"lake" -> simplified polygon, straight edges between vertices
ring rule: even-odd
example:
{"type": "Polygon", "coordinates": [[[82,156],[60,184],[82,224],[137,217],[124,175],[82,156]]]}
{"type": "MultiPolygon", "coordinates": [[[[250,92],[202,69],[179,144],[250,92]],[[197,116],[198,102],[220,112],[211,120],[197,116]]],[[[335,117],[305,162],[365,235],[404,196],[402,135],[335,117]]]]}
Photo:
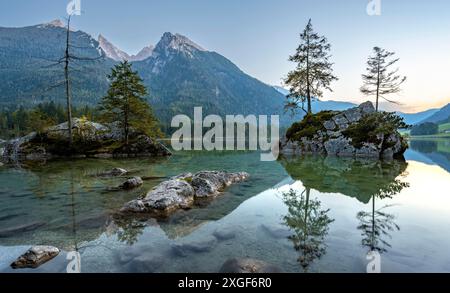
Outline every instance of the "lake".
{"type": "Polygon", "coordinates": [[[431,140],[411,140],[411,147],[405,155],[406,161],[380,161],[311,156],[282,159],[276,162],[260,162],[259,154],[254,152],[184,152],[167,159],[90,160],[56,161],[40,165],[18,166],[14,168],[0,167],[0,272],[13,272],[9,264],[33,245],[53,245],[63,250],[58,257],[36,269],[26,269],[19,272],[66,272],[68,252],[77,251],[81,254],[81,272],[218,272],[225,261],[232,258],[255,258],[277,266],[286,272],[365,272],[368,264],[367,253],[375,249],[381,256],[381,272],[450,272],[450,234],[447,230],[450,224],[450,139],[431,140]],[[247,171],[251,176],[248,181],[231,187],[215,199],[187,211],[180,211],[167,219],[135,218],[119,218],[114,215],[127,202],[140,196],[167,178],[185,172],[194,172],[202,170],[247,171]],[[96,175],[118,166],[131,171],[131,175],[155,178],[145,181],[144,187],[131,191],[111,191],[127,178],[104,178],[96,175]]]}

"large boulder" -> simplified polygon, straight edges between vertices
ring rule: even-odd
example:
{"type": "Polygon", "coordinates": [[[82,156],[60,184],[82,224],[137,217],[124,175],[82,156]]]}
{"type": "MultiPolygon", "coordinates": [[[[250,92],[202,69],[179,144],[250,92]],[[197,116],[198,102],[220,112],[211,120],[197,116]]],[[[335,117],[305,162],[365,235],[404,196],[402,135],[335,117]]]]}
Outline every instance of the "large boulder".
{"type": "Polygon", "coordinates": [[[58,248],[50,246],[36,246],[31,248],[10,265],[14,269],[32,268],[36,268],[47,262],[57,256],[61,252],[58,248]]]}
{"type": "Polygon", "coordinates": [[[40,133],[33,132],[26,136],[10,141],[6,143],[2,155],[3,161],[32,161],[49,159],[61,157],[91,157],[95,158],[116,157],[159,156],[170,156],[171,152],[162,144],[139,132],[131,131],[128,146],[124,142],[124,137],[120,128],[117,123],[105,124],[105,125],[81,119],[76,118],[72,120],[73,143],[71,148],[69,144],[68,124],[67,122],[51,127],[40,133]]]}
{"type": "Polygon", "coordinates": [[[162,183],[153,189],[142,199],[133,200],[127,203],[120,211],[124,213],[140,213],[163,214],[167,214],[175,210],[182,209],[188,209],[193,205],[195,193],[194,189],[188,182],[180,180],[170,180],[162,183]]]}
{"type": "Polygon", "coordinates": [[[187,173],[179,175],[163,182],[154,188],[143,198],[130,201],[121,209],[121,213],[142,213],[165,216],[179,209],[188,209],[192,207],[196,199],[200,199],[217,196],[225,188],[233,184],[246,180],[250,175],[244,172],[236,173],[229,173],[217,171],[203,171],[195,174],[187,173]]]}
{"type": "Polygon", "coordinates": [[[406,149],[403,139],[397,130],[386,135],[383,133],[379,133],[372,139],[357,143],[347,133],[351,127],[358,124],[363,118],[375,113],[375,108],[371,102],[365,102],[357,107],[339,112],[329,112],[332,117],[319,123],[319,126],[315,125],[308,127],[316,127],[314,135],[308,137],[286,138],[282,139],[280,143],[281,153],[286,156],[310,154],[320,154],[344,157],[360,157],[390,159],[402,155],[406,149]]]}

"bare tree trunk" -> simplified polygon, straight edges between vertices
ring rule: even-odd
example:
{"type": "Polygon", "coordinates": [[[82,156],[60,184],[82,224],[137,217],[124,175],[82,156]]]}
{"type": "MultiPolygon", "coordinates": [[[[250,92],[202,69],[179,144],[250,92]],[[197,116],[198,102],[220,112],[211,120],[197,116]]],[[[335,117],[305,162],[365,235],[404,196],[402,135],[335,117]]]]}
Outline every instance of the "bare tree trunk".
{"type": "Polygon", "coordinates": [[[65,69],[64,67],[65,75],[66,94],[67,104],[67,110],[68,128],[69,142],[69,146],[72,147],[73,143],[72,122],[71,100],[70,84],[69,73],[69,63],[70,57],[69,53],[70,39],[70,17],[69,15],[67,26],[66,42],[65,57],[64,56],[65,62],[65,69]]]}

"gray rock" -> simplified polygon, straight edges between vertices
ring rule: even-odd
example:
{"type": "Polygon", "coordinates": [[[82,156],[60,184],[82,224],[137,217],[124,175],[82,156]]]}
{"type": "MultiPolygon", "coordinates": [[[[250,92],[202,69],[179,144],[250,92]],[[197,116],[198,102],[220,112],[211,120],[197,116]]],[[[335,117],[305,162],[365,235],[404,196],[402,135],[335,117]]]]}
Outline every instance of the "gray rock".
{"type": "Polygon", "coordinates": [[[112,177],[116,177],[125,175],[129,172],[127,170],[120,168],[113,168],[112,170],[105,172],[104,172],[98,175],[101,176],[108,177],[108,176],[112,177]]]}
{"type": "Polygon", "coordinates": [[[4,166],[4,165],[1,161],[0,163],[0,167],[4,166]]]}
{"type": "Polygon", "coordinates": [[[139,187],[144,183],[142,179],[143,178],[138,177],[134,177],[129,179],[119,186],[120,189],[128,190],[133,189],[139,187]]]}
{"type": "Polygon", "coordinates": [[[226,261],[220,269],[220,273],[281,273],[282,271],[281,269],[275,266],[259,260],[247,258],[242,259],[230,259],[226,261]]]}
{"type": "Polygon", "coordinates": [[[358,106],[358,107],[360,110],[362,115],[370,114],[375,112],[375,108],[372,102],[368,101],[367,101],[358,106]]]}
{"type": "Polygon", "coordinates": [[[280,239],[287,238],[293,234],[288,229],[281,226],[277,226],[271,225],[262,224],[261,227],[267,234],[276,239],[280,239]]]}
{"type": "Polygon", "coordinates": [[[394,152],[392,148],[387,148],[389,149],[384,150],[382,154],[382,159],[387,160],[392,160],[394,156],[394,152]]]}
{"type": "Polygon", "coordinates": [[[324,146],[328,155],[347,156],[351,156],[354,154],[355,150],[351,143],[349,139],[344,137],[339,137],[334,139],[330,139],[326,141],[324,146]]]}
{"type": "Polygon", "coordinates": [[[235,229],[228,227],[223,227],[225,228],[220,228],[214,231],[213,236],[217,238],[219,241],[223,241],[233,239],[236,237],[236,233],[235,229]]]}
{"type": "Polygon", "coordinates": [[[328,130],[331,131],[335,129],[336,127],[336,125],[334,121],[330,120],[326,121],[323,124],[323,125],[327,131],[328,130]]]}
{"type": "Polygon", "coordinates": [[[163,257],[159,255],[155,255],[147,253],[146,253],[139,255],[134,258],[128,263],[127,267],[128,267],[130,272],[139,273],[153,273],[160,272],[160,268],[164,263],[164,259],[163,257]]]}
{"type": "Polygon", "coordinates": [[[188,209],[193,205],[195,192],[193,187],[185,181],[181,180],[170,180],[162,183],[157,186],[148,193],[147,194],[144,199],[134,200],[126,204],[121,210],[121,212],[142,213],[167,213],[179,209],[188,209]]]}
{"type": "Polygon", "coordinates": [[[347,120],[351,123],[353,123],[359,121],[362,117],[362,112],[360,108],[358,107],[359,108],[354,108],[344,111],[344,114],[347,120]]]}
{"type": "Polygon", "coordinates": [[[348,126],[349,122],[343,113],[342,113],[333,117],[332,119],[337,126],[340,130],[344,130],[348,128],[348,126]]]}
{"type": "Polygon", "coordinates": [[[357,157],[376,158],[378,158],[380,155],[378,147],[375,144],[371,143],[364,143],[362,147],[358,149],[356,149],[356,153],[355,153],[357,157]]]}
{"type": "Polygon", "coordinates": [[[174,244],[172,247],[172,252],[177,256],[186,257],[190,253],[203,253],[211,251],[216,245],[217,244],[217,240],[215,237],[211,237],[204,240],[200,240],[193,242],[181,243],[174,244]]]}
{"type": "Polygon", "coordinates": [[[203,198],[215,196],[221,192],[224,188],[236,183],[246,180],[249,176],[249,174],[244,172],[238,173],[229,173],[217,171],[204,171],[195,174],[192,178],[191,184],[195,190],[195,196],[198,198],[203,198]]]}
{"type": "Polygon", "coordinates": [[[60,251],[58,248],[50,246],[34,246],[12,263],[11,266],[14,269],[32,268],[36,268],[47,262],[52,259],[58,255],[60,251]]]}
{"type": "Polygon", "coordinates": [[[122,213],[153,213],[161,215],[165,215],[179,209],[188,209],[193,206],[195,198],[203,198],[217,196],[225,188],[233,184],[238,183],[248,178],[249,174],[244,172],[234,173],[229,173],[217,171],[204,171],[194,174],[187,173],[174,177],[170,180],[163,182],[150,191],[143,199],[139,199],[128,202],[121,210],[122,213]]]}

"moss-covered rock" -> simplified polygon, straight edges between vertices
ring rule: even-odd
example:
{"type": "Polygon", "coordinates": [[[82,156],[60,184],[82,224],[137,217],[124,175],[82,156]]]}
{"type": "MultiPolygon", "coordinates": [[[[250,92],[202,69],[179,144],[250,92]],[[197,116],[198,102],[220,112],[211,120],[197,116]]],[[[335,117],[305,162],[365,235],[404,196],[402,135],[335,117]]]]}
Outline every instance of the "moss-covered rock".
{"type": "Polygon", "coordinates": [[[281,144],[281,152],[286,155],[300,155],[310,153],[343,156],[382,158],[390,159],[390,158],[402,156],[407,148],[407,144],[397,130],[406,126],[402,119],[393,113],[379,112],[375,112],[372,102],[366,102],[357,107],[342,112],[325,111],[315,114],[309,114],[301,121],[293,124],[288,130],[286,134],[286,138],[281,144]]]}
{"type": "Polygon", "coordinates": [[[128,144],[125,143],[120,128],[115,124],[104,125],[92,122],[82,119],[74,119],[72,123],[73,140],[72,145],[69,144],[68,123],[65,123],[51,127],[40,133],[32,133],[24,137],[11,141],[7,143],[3,152],[3,161],[24,160],[32,161],[66,157],[125,157],[148,156],[168,156],[172,154],[166,147],[147,136],[138,132],[131,132],[129,136],[129,140],[128,144]]]}

